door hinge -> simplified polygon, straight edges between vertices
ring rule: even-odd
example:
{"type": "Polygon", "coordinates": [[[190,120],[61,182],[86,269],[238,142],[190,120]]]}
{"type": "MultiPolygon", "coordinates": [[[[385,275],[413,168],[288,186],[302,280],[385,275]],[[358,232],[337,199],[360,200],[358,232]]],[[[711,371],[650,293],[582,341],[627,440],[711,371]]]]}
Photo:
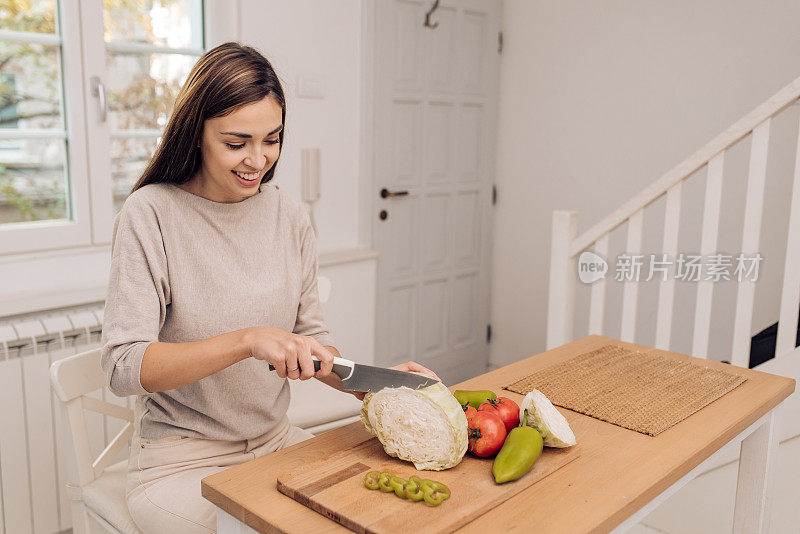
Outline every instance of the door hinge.
{"type": "Polygon", "coordinates": [[[490,343],[492,335],[491,324],[487,324],[486,340],[487,344],[490,343]]]}
{"type": "Polygon", "coordinates": [[[501,31],[502,32],[498,32],[498,46],[497,50],[498,54],[502,54],[503,48],[503,32],[501,31]]]}
{"type": "Polygon", "coordinates": [[[497,199],[497,188],[495,184],[493,184],[492,187],[492,205],[496,205],[497,199]]]}

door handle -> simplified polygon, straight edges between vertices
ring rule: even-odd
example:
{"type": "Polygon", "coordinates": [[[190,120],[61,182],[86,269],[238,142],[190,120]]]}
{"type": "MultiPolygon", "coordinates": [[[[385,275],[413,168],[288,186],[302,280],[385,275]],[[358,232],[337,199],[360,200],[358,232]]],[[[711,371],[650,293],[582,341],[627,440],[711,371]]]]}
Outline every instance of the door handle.
{"type": "Polygon", "coordinates": [[[381,199],[382,198],[392,197],[399,196],[405,196],[409,194],[409,191],[390,191],[386,188],[383,188],[380,192],[381,199]]]}

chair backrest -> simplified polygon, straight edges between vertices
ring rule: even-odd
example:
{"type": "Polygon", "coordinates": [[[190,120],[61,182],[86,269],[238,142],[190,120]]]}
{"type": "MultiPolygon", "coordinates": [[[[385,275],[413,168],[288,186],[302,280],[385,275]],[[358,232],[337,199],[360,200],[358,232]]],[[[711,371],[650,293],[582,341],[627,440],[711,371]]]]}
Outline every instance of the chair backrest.
{"type": "Polygon", "coordinates": [[[65,404],[70,426],[77,463],[80,485],[84,486],[99,477],[127,444],[133,434],[134,413],[130,409],[89,396],[89,394],[105,388],[106,379],[100,365],[101,349],[97,348],[56,361],[50,367],[51,386],[60,400],[65,404]],[[84,411],[86,410],[95,412],[124,420],[126,424],[106,446],[97,458],[93,459],[84,411]]]}

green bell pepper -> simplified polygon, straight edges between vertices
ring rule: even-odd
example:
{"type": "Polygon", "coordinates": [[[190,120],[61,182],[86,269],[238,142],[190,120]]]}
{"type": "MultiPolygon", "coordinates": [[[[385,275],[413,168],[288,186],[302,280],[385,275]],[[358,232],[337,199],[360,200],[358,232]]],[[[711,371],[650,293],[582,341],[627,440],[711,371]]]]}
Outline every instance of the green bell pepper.
{"type": "Polygon", "coordinates": [[[480,391],[456,390],[453,394],[459,403],[463,406],[468,404],[477,410],[482,403],[489,399],[493,399],[498,398],[494,392],[486,390],[480,391]]]}
{"type": "Polygon", "coordinates": [[[495,482],[499,484],[515,480],[521,477],[529,471],[540,456],[543,449],[543,439],[541,435],[536,429],[526,426],[527,416],[527,410],[525,410],[521,425],[512,429],[507,436],[503,445],[494,460],[492,470],[495,482]]]}

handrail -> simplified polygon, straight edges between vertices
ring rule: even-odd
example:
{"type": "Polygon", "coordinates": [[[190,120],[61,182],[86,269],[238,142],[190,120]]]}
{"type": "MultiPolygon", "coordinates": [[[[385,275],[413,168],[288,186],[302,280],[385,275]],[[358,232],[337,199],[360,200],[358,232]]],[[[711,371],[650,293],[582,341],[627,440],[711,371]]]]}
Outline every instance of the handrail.
{"type": "Polygon", "coordinates": [[[569,248],[569,257],[573,257],[589,247],[600,238],[613,230],[630,218],[633,214],[649,205],[674,185],[692,174],[706,164],[717,155],[743,138],[765,120],[777,114],[800,98],[800,78],[797,78],[708,143],[685,160],[667,172],[617,209],[606,218],[596,224],[573,240],[569,248]]]}

